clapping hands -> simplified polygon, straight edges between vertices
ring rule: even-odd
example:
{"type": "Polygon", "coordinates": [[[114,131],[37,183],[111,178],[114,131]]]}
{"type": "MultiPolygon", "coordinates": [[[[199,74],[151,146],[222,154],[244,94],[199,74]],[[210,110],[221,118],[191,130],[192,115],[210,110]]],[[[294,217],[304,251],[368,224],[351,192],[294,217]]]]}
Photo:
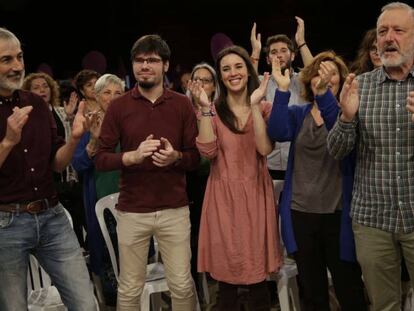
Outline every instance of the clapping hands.
{"type": "Polygon", "coordinates": [[[265,72],[262,80],[259,87],[251,94],[250,100],[250,104],[252,105],[256,105],[260,103],[265,97],[266,95],[266,91],[270,76],[268,72],[265,72]]]}
{"type": "Polygon", "coordinates": [[[280,90],[285,92],[288,91],[290,83],[290,71],[287,67],[282,73],[282,70],[279,59],[275,56],[272,60],[272,75],[277,83],[280,90]]]}

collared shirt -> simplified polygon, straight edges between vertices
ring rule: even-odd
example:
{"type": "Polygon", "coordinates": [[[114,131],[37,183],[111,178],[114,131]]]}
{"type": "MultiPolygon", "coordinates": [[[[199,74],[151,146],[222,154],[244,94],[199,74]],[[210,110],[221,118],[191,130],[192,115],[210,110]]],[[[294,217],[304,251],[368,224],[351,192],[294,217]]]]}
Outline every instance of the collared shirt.
{"type": "Polygon", "coordinates": [[[7,119],[13,112],[13,107],[33,106],[33,110],[30,112],[28,120],[24,126],[22,132],[21,141],[13,147],[0,169],[0,203],[21,203],[40,199],[49,198],[56,194],[54,186],[52,165],[56,152],[64,143],[63,138],[57,136],[56,124],[50,111],[42,98],[32,93],[25,91],[16,91],[11,99],[0,98],[0,139],[4,138],[7,127],[7,119]]]}
{"type": "MultiPolygon", "coordinates": [[[[290,142],[276,142],[273,151],[267,156],[267,160],[268,168],[272,170],[280,170],[285,171],[287,167],[287,164],[289,152],[290,142]]],[[[289,91],[291,95],[289,101],[289,106],[294,105],[303,105],[307,102],[301,97],[301,93],[303,85],[299,78],[299,74],[294,71],[291,77],[291,81],[289,87],[289,91]]],[[[266,100],[272,103],[274,102],[275,93],[278,86],[273,76],[271,76],[267,87],[266,100]]]]}
{"type": "Polygon", "coordinates": [[[337,158],[342,158],[356,146],[357,158],[352,203],[351,215],[354,221],[360,224],[391,232],[398,232],[409,233],[414,231],[414,124],[411,119],[412,114],[406,110],[408,92],[414,90],[414,70],[412,69],[407,78],[402,81],[391,80],[382,67],[358,76],[360,105],[356,119],[349,124],[338,120],[328,137],[328,147],[331,153],[337,158]]]}
{"type": "Polygon", "coordinates": [[[182,207],[188,204],[185,185],[185,171],[194,169],[198,166],[200,158],[195,143],[197,132],[197,125],[195,113],[189,99],[184,95],[165,89],[163,94],[153,103],[139,93],[136,85],[132,90],[114,100],[109,107],[105,115],[101,129],[100,140],[100,147],[95,158],[96,170],[121,170],[120,193],[118,209],[130,212],[153,212],[161,209],[182,207]],[[154,134],[154,139],[167,138],[175,150],[181,151],[184,157],[178,162],[162,168],[153,165],[151,157],[146,157],[142,163],[127,167],[122,164],[122,153],[129,151],[136,150],[139,146],[150,134],[154,134]],[[118,142],[120,142],[121,153],[114,153],[118,142]]]}

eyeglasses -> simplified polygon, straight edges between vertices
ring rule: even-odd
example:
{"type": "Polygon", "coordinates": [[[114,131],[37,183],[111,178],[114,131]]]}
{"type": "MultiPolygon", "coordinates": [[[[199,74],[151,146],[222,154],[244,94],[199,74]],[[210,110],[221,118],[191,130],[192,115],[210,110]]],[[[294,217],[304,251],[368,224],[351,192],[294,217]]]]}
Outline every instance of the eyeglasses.
{"type": "Polygon", "coordinates": [[[135,62],[141,65],[143,65],[146,61],[148,65],[152,65],[157,64],[163,61],[161,60],[163,59],[153,57],[145,58],[137,57],[139,58],[135,58],[134,61],[135,62]]]}
{"type": "Polygon", "coordinates": [[[204,84],[208,84],[213,82],[213,79],[211,78],[206,78],[194,77],[192,80],[196,82],[201,82],[204,86],[204,84]]]}

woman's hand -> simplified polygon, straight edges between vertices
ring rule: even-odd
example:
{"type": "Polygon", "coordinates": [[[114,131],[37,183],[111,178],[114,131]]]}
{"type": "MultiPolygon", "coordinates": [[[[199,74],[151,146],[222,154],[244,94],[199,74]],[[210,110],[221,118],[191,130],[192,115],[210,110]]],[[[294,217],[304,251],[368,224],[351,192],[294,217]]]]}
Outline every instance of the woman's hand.
{"type": "Polygon", "coordinates": [[[319,78],[320,78],[316,85],[317,95],[320,95],[325,94],[329,86],[329,82],[330,82],[337,69],[335,65],[330,61],[322,61],[318,70],[319,78]]]}
{"type": "Polygon", "coordinates": [[[197,81],[191,81],[191,79],[188,83],[187,87],[190,91],[194,99],[198,105],[202,108],[206,108],[210,109],[211,105],[211,103],[205,91],[202,87],[201,83],[197,81]]]}
{"type": "Polygon", "coordinates": [[[278,86],[278,89],[282,91],[287,92],[289,88],[290,82],[290,71],[287,67],[282,74],[282,70],[281,68],[279,59],[275,56],[272,61],[272,75],[274,78],[278,86]]]}
{"type": "Polygon", "coordinates": [[[74,116],[74,112],[77,106],[78,101],[78,97],[76,93],[76,92],[72,91],[68,102],[64,101],[63,100],[64,109],[66,114],[69,119],[74,116]]]}
{"type": "Polygon", "coordinates": [[[253,105],[257,105],[264,99],[266,95],[266,91],[270,76],[268,72],[265,72],[262,80],[259,87],[251,94],[250,101],[250,103],[253,107],[253,105]]]}

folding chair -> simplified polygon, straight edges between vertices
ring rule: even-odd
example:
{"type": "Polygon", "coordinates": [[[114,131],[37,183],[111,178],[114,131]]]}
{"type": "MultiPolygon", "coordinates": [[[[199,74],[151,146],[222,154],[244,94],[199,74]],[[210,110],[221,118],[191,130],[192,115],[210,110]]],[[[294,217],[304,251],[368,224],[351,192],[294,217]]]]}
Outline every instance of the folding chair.
{"type": "MultiPolygon", "coordinates": [[[[119,193],[115,193],[104,197],[99,200],[96,205],[96,212],[98,221],[108,250],[115,275],[117,282],[119,272],[118,268],[117,255],[110,235],[108,229],[106,222],[105,223],[104,211],[107,210],[116,218],[116,212],[115,207],[118,201],[119,193]]],[[[141,311],[150,311],[150,298],[151,294],[164,292],[169,290],[165,276],[164,265],[159,262],[147,264],[146,282],[141,297],[141,311]]],[[[161,304],[159,299],[153,299],[152,304],[152,310],[161,310],[161,304]]],[[[199,302],[197,297],[197,307],[196,310],[200,310],[199,302]]],[[[156,248],[156,254],[158,252],[156,248]]],[[[195,292],[195,298],[197,296],[195,292]]]]}

